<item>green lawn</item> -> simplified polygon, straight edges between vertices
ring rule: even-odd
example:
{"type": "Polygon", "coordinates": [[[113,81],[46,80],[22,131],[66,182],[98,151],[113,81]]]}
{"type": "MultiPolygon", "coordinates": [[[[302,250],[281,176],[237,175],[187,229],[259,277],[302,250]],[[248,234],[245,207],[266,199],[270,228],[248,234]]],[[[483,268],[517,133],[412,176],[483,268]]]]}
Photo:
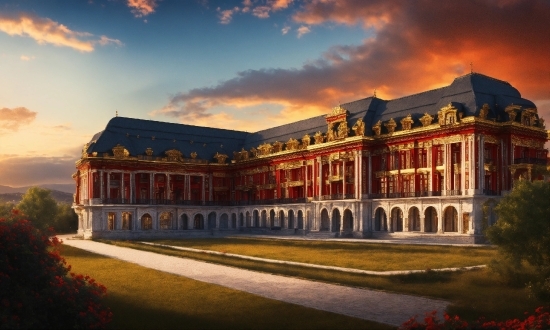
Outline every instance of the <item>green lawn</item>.
{"type": "MultiPolygon", "coordinates": [[[[313,269],[304,267],[274,264],[184,251],[146,245],[135,242],[121,241],[110,241],[111,244],[136,248],[164,254],[191,258],[236,267],[277,274],[298,277],[351,286],[371,288],[395,292],[441,298],[452,302],[448,312],[459,315],[467,320],[475,320],[482,316],[491,319],[503,320],[509,318],[521,318],[526,311],[532,312],[537,306],[544,305],[544,302],[529,298],[525,289],[509,287],[502,283],[496,274],[487,269],[474,271],[447,273],[429,272],[425,274],[418,274],[394,276],[373,276],[345,273],[337,271],[313,269]]],[[[383,268],[384,260],[379,259],[380,253],[397,263],[414,255],[414,260],[409,262],[413,269],[423,269],[418,264],[423,262],[422,257],[433,255],[441,255],[441,250],[447,251],[443,258],[449,260],[463,260],[466,253],[479,254],[486,253],[485,264],[489,261],[491,256],[496,256],[496,250],[489,248],[478,248],[431,246],[379,244],[357,244],[356,251],[373,251],[371,258],[366,257],[362,259],[365,264],[377,265],[377,270],[384,270],[389,268],[383,268]]],[[[321,241],[311,242],[280,240],[273,241],[245,239],[235,239],[236,245],[251,244],[257,240],[263,246],[271,246],[269,258],[279,254],[272,251],[277,248],[298,250],[304,244],[312,244],[308,248],[318,247],[317,254],[337,248],[341,249],[350,243],[327,242],[321,241]]],[[[195,239],[191,240],[182,240],[181,243],[191,242],[191,247],[216,246],[216,240],[229,247],[234,247],[225,239],[195,239]]],[[[166,244],[174,241],[161,241],[166,244]]],[[[456,266],[456,264],[450,264],[446,266],[456,266]]],[[[354,243],[349,247],[354,249],[354,243]]],[[[291,255],[301,254],[297,252],[291,255]]],[[[334,256],[328,258],[334,260],[334,256]]]]}
{"type": "Polygon", "coordinates": [[[112,310],[114,318],[110,328],[133,329],[288,329],[391,329],[391,327],[380,324],[264,298],[254,295],[161,272],[118,260],[105,257],[64,245],[61,253],[72,267],[72,272],[89,275],[108,288],[108,295],[104,301],[112,310]]]}
{"type": "Polygon", "coordinates": [[[497,255],[496,249],[489,247],[462,247],[452,246],[376,244],[372,243],[321,241],[289,240],[245,238],[220,238],[202,239],[158,240],[152,242],[163,244],[244,255],[279,260],[283,260],[315,264],[378,271],[446,268],[451,267],[462,267],[486,264],[497,255]]]}

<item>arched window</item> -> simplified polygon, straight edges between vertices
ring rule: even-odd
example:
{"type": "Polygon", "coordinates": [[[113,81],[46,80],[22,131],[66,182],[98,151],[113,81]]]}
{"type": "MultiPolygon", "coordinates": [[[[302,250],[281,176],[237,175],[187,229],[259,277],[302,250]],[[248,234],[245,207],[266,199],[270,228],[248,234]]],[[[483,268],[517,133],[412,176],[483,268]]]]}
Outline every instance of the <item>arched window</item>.
{"type": "Polygon", "coordinates": [[[152,228],[152,217],[148,214],[144,214],[141,218],[142,231],[143,230],[151,230],[152,228]]]}
{"type": "Polygon", "coordinates": [[[111,231],[116,229],[116,213],[113,212],[109,212],[107,218],[108,219],[107,224],[107,229],[111,231]]]}

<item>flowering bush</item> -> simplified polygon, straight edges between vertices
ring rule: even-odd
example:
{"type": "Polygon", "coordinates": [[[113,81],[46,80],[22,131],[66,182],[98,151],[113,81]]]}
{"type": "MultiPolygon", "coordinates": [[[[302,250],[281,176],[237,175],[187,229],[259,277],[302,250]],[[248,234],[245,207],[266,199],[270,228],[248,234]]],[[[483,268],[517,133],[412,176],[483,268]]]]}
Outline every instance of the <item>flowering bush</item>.
{"type": "Polygon", "coordinates": [[[550,313],[542,307],[536,309],[534,314],[525,313],[526,317],[524,320],[514,319],[499,322],[493,321],[485,321],[484,318],[470,324],[467,322],[462,320],[457,316],[452,317],[445,313],[443,321],[437,318],[437,312],[426,313],[423,322],[418,320],[416,316],[411,318],[400,327],[400,329],[421,329],[432,330],[455,329],[515,329],[519,330],[530,329],[550,329],[550,313]]]}
{"type": "Polygon", "coordinates": [[[18,211],[14,210],[9,218],[0,220],[0,328],[46,329],[53,328],[103,328],[112,320],[112,314],[109,309],[101,305],[101,299],[106,293],[106,288],[95,282],[91,277],[69,273],[70,267],[60,255],[58,249],[61,241],[54,237],[50,238],[48,234],[35,228],[29,221],[22,219],[18,211]]]}

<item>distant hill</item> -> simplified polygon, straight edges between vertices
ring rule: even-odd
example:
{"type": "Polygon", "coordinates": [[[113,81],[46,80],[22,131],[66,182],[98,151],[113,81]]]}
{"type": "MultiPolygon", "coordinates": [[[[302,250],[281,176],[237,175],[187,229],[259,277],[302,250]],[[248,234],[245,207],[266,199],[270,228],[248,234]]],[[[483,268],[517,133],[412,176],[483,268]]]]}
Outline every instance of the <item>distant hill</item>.
{"type": "MultiPolygon", "coordinates": [[[[65,203],[72,204],[73,200],[74,185],[56,184],[52,184],[48,185],[40,185],[39,187],[50,190],[52,198],[53,198],[59,203],[65,203]],[[64,191],[58,190],[59,189],[64,189],[64,191]],[[72,188],[69,191],[69,186],[72,188]]],[[[24,193],[33,186],[13,188],[15,187],[4,186],[0,185],[0,203],[11,202],[16,204],[20,202],[24,193]]]]}
{"type": "MultiPolygon", "coordinates": [[[[50,190],[54,190],[71,194],[75,193],[75,184],[44,184],[36,186],[50,190]]],[[[8,186],[0,185],[0,194],[13,193],[25,193],[29,188],[34,186],[12,187],[8,186]]]]}

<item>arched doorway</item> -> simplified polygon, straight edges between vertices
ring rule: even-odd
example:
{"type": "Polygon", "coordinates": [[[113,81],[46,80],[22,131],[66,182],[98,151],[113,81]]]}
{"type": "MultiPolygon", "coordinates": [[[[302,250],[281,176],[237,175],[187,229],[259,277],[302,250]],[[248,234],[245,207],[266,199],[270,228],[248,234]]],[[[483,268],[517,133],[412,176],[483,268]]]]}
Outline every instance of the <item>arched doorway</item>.
{"type": "Polygon", "coordinates": [[[451,206],[450,206],[445,209],[444,214],[444,231],[447,232],[458,232],[458,214],[455,208],[451,206]]]}
{"type": "Polygon", "coordinates": [[[416,207],[411,207],[409,210],[408,220],[409,222],[409,230],[412,231],[420,231],[421,227],[420,220],[420,213],[418,208],[416,207]]]}
{"type": "Polygon", "coordinates": [[[253,215],[253,227],[259,227],[260,225],[259,214],[258,210],[254,210],[253,215]]]}
{"type": "Polygon", "coordinates": [[[202,214],[196,214],[194,217],[194,223],[193,228],[196,229],[200,230],[204,229],[204,218],[202,214]]]}
{"type": "Polygon", "coordinates": [[[290,210],[288,216],[288,228],[293,229],[294,227],[294,211],[292,210],[290,210]]]}
{"type": "Polygon", "coordinates": [[[216,228],[216,214],[215,212],[211,212],[208,216],[208,229],[212,229],[216,228]]]}
{"type": "Polygon", "coordinates": [[[387,219],[386,214],[383,208],[379,207],[375,212],[375,217],[374,230],[377,231],[387,231],[387,219]]]}
{"type": "Polygon", "coordinates": [[[296,228],[300,229],[304,229],[303,220],[303,213],[300,209],[298,212],[298,220],[297,218],[298,224],[297,222],[298,227],[296,228]]]}
{"type": "Polygon", "coordinates": [[[329,231],[330,227],[330,221],[328,213],[329,212],[325,209],[323,209],[321,213],[321,218],[320,231],[329,231]]]}
{"type": "Polygon", "coordinates": [[[141,224],[142,230],[151,230],[152,228],[152,217],[147,213],[141,217],[141,224]]]}
{"type": "Polygon", "coordinates": [[[267,213],[264,209],[261,213],[261,227],[266,227],[267,225],[267,213]]]}
{"type": "Polygon", "coordinates": [[[188,228],[188,216],[186,214],[182,214],[180,218],[181,218],[181,229],[183,230],[187,230],[188,228]]]}
{"type": "Polygon", "coordinates": [[[272,208],[272,210],[270,210],[270,217],[269,221],[270,227],[274,227],[275,225],[275,212],[272,208]]]}
{"type": "Polygon", "coordinates": [[[225,213],[221,215],[220,220],[220,229],[228,229],[229,223],[228,219],[228,215],[225,213]]]}
{"type": "Polygon", "coordinates": [[[282,209],[279,213],[279,224],[281,228],[286,228],[285,223],[285,215],[283,210],[282,209]]]}
{"type": "Polygon", "coordinates": [[[353,215],[351,211],[352,210],[347,209],[344,211],[343,220],[343,227],[344,231],[352,231],[353,229],[353,215]]]}
{"type": "Polygon", "coordinates": [[[425,232],[437,232],[438,230],[438,223],[437,212],[435,208],[430,206],[425,211],[425,217],[424,224],[425,232]]]}
{"type": "Polygon", "coordinates": [[[398,232],[402,232],[403,230],[403,213],[401,209],[397,207],[396,207],[392,209],[391,214],[391,227],[392,231],[398,232]]]}
{"type": "Polygon", "coordinates": [[[336,207],[333,211],[332,216],[332,232],[339,232],[340,230],[341,217],[340,212],[336,207]]]}

